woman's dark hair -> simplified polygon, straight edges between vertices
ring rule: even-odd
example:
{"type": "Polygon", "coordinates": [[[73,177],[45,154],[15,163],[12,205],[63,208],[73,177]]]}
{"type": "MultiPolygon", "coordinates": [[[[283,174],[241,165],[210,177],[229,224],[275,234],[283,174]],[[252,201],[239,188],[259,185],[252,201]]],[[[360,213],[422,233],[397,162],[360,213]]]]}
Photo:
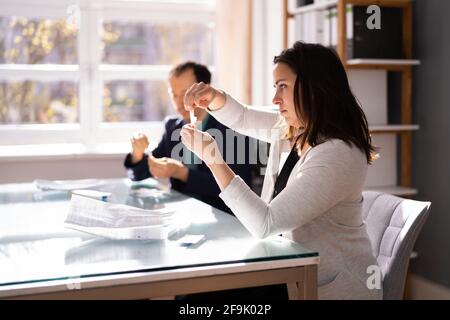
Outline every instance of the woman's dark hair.
{"type": "Polygon", "coordinates": [[[372,161],[375,149],[372,145],[367,120],[363,111],[353,94],[350,88],[345,70],[335,51],[318,44],[309,44],[301,42],[296,42],[293,47],[285,50],[278,56],[274,57],[274,63],[286,63],[297,76],[294,88],[294,101],[297,117],[304,122],[304,132],[298,142],[297,148],[302,149],[306,142],[312,147],[324,142],[329,139],[340,139],[349,144],[352,143],[365,152],[369,165],[372,161]]]}
{"type": "Polygon", "coordinates": [[[169,76],[174,76],[178,77],[179,76],[183,73],[188,70],[192,70],[196,78],[197,82],[202,82],[206,84],[210,84],[211,82],[211,74],[207,67],[204,65],[190,61],[177,65],[170,72],[169,76]]]}

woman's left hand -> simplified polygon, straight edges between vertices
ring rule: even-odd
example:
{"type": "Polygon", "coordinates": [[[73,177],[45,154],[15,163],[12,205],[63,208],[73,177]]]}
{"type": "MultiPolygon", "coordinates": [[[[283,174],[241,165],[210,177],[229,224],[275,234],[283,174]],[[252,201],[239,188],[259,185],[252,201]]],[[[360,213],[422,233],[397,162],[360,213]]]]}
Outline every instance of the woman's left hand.
{"type": "Polygon", "coordinates": [[[186,147],[194,153],[194,154],[205,162],[205,164],[209,166],[215,164],[223,164],[224,162],[223,158],[221,154],[218,146],[215,140],[209,133],[200,131],[196,129],[192,124],[187,124],[182,127],[181,133],[181,140],[186,147]]]}

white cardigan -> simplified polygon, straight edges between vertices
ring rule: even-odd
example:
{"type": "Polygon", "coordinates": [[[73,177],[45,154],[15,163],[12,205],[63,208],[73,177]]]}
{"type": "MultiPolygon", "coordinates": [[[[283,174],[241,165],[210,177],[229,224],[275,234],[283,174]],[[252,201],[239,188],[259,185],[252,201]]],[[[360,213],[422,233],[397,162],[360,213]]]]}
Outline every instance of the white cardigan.
{"type": "Polygon", "coordinates": [[[310,149],[303,154],[291,173],[285,189],[272,201],[272,195],[279,168],[280,153],[291,150],[290,142],[281,138],[281,128],[274,127],[280,118],[277,113],[244,106],[227,94],[226,103],[220,110],[210,112],[217,120],[240,133],[271,143],[268,162],[261,197],[254,193],[239,176],[236,176],[220,195],[224,202],[249,231],[256,237],[262,238],[272,235],[282,234],[312,250],[318,250],[320,257],[320,264],[318,269],[319,299],[382,299],[382,290],[368,290],[366,283],[368,278],[367,267],[378,264],[372,254],[371,245],[362,216],[362,191],[365,180],[367,168],[366,156],[361,150],[340,140],[330,140],[310,149]]]}

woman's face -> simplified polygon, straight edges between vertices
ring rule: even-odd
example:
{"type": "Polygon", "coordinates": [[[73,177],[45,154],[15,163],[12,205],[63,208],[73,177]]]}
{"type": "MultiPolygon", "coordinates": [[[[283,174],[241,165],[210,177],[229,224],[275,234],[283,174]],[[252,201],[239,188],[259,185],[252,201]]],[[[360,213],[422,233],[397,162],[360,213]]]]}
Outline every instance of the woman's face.
{"type": "Polygon", "coordinates": [[[274,87],[276,91],[275,95],[272,100],[273,104],[278,105],[280,113],[284,118],[287,124],[296,128],[301,128],[301,120],[297,116],[295,109],[294,100],[294,89],[295,83],[297,76],[286,63],[276,63],[273,70],[273,75],[274,87]]]}

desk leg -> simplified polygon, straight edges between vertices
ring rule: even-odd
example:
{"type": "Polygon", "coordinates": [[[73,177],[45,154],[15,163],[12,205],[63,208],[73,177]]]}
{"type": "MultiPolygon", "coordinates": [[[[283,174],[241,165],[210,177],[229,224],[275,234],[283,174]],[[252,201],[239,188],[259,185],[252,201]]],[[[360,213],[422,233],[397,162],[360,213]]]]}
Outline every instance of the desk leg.
{"type": "Polygon", "coordinates": [[[175,300],[175,296],[169,296],[165,297],[155,297],[148,300],[175,300]]]}
{"type": "Polygon", "coordinates": [[[310,266],[304,266],[304,281],[288,283],[287,285],[288,295],[290,300],[317,300],[318,296],[317,279],[317,265],[312,265],[310,266]]]}
{"type": "Polygon", "coordinates": [[[300,286],[304,283],[300,282],[290,282],[292,283],[287,283],[287,288],[289,300],[299,300],[299,296],[298,292],[299,290],[298,288],[300,284],[300,286]]]}

